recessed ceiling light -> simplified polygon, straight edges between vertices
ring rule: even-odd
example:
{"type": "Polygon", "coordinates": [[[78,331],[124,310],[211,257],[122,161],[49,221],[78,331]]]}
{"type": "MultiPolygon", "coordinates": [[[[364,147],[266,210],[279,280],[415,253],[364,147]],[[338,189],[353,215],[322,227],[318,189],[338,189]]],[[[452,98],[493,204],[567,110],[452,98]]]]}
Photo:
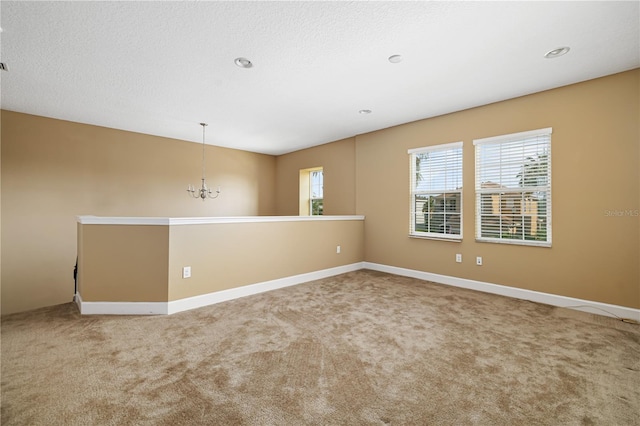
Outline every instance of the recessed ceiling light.
{"type": "Polygon", "coordinates": [[[365,115],[368,114],[369,114],[373,111],[366,109],[361,109],[363,110],[359,110],[359,114],[365,115]]]}
{"type": "Polygon", "coordinates": [[[234,59],[234,63],[239,67],[244,68],[251,68],[253,65],[251,61],[245,58],[241,57],[234,59]]]}
{"type": "Polygon", "coordinates": [[[395,54],[397,55],[393,55],[388,58],[388,61],[392,63],[398,63],[402,61],[403,59],[401,55],[395,54]]]}
{"type": "Polygon", "coordinates": [[[564,55],[569,52],[570,48],[565,46],[566,47],[562,47],[554,49],[548,52],[544,55],[544,57],[549,59],[554,58],[556,58],[564,55]]]}

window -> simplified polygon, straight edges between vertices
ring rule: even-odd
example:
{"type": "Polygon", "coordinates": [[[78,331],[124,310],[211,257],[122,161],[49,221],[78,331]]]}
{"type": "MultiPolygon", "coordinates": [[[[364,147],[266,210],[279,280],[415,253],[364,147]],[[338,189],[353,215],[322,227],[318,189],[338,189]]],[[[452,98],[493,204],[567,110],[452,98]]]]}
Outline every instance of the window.
{"type": "Polygon", "coordinates": [[[410,236],[457,240],[462,240],[462,142],[448,144],[409,150],[410,158],[410,204],[410,236]]]}
{"type": "Polygon", "coordinates": [[[474,140],[476,167],[475,189],[476,197],[476,241],[511,243],[531,245],[551,246],[551,128],[482,139],[474,140]]]}
{"type": "Polygon", "coordinates": [[[314,170],[310,172],[310,215],[323,215],[323,170],[321,169],[319,170],[314,170]]]}
{"type": "Polygon", "coordinates": [[[299,205],[299,213],[301,216],[318,215],[323,215],[323,167],[313,167],[315,168],[304,169],[300,170],[299,187],[300,198],[299,205]]]}

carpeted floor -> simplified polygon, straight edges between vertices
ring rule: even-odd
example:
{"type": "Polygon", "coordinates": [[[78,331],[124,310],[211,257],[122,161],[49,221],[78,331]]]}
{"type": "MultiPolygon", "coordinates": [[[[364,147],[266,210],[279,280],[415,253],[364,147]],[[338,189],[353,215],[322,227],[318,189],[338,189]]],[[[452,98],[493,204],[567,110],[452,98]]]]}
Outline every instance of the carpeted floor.
{"type": "Polygon", "coordinates": [[[363,270],[169,316],[142,317],[80,316],[73,303],[2,317],[1,414],[2,425],[489,425],[640,425],[640,327],[600,316],[429,283],[419,280],[363,270]]]}

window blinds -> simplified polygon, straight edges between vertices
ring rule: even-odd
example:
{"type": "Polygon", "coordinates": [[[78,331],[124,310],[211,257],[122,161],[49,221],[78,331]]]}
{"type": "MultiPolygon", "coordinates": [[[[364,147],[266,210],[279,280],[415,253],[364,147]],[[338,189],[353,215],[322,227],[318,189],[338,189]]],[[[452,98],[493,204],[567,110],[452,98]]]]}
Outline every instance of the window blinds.
{"type": "Polygon", "coordinates": [[[456,239],[462,239],[462,142],[447,144],[409,150],[411,171],[410,180],[411,201],[410,210],[410,236],[456,239]]]}
{"type": "Polygon", "coordinates": [[[487,241],[550,246],[551,242],[551,140],[552,128],[531,131],[483,139],[474,140],[476,173],[475,180],[476,208],[476,240],[487,241]]]}

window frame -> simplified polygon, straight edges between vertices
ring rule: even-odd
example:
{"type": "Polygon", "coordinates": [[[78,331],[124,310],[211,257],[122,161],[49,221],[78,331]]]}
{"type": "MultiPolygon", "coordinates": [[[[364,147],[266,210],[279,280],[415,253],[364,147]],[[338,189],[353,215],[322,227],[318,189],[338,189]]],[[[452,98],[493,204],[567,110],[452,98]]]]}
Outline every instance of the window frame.
{"type": "Polygon", "coordinates": [[[479,242],[545,247],[551,247],[552,243],[552,160],[551,156],[552,140],[552,127],[478,139],[473,140],[475,160],[475,240],[479,242]],[[482,177],[502,172],[504,163],[513,168],[517,165],[521,173],[512,177],[524,182],[525,176],[524,172],[529,161],[540,161],[541,156],[545,156],[544,160],[538,163],[537,168],[546,167],[545,174],[533,174],[537,185],[526,185],[520,182],[518,187],[504,185],[501,174],[500,182],[487,181],[482,183],[482,177]],[[501,145],[497,159],[493,159],[493,169],[483,162],[482,147],[501,145]],[[526,193],[544,193],[544,215],[540,214],[542,210],[539,206],[539,200],[527,199],[526,193]],[[535,233],[528,236],[530,237],[544,231],[545,240],[527,239],[526,229],[531,230],[534,219],[536,224],[535,233]],[[535,152],[536,160],[525,152],[527,144],[534,144],[543,150],[535,152]],[[522,161],[514,161],[513,153],[520,142],[522,149],[522,161]],[[488,218],[498,221],[498,227],[482,226],[488,218]],[[497,231],[499,237],[490,237],[485,234],[497,231]],[[543,229],[538,229],[542,215],[545,225],[543,229]],[[520,227],[521,238],[513,237],[520,227]],[[503,156],[503,146],[510,150],[503,156]],[[502,210],[511,212],[515,209],[517,213],[505,214],[502,210]],[[539,185],[539,177],[543,177],[543,185],[539,185]],[[513,219],[513,227],[508,225],[513,219]],[[510,236],[505,236],[505,228],[510,236]],[[527,227],[527,216],[530,223],[527,227]],[[487,213],[488,208],[491,212],[487,213]]]}
{"type": "Polygon", "coordinates": [[[299,216],[313,216],[313,200],[322,200],[322,212],[324,215],[324,170],[323,166],[318,166],[314,167],[299,170],[299,216]],[[312,198],[312,173],[318,171],[322,172],[322,198],[312,198]]]}
{"type": "MultiPolygon", "coordinates": [[[[461,242],[463,238],[463,176],[464,172],[463,141],[411,149],[408,150],[410,166],[409,187],[409,237],[415,238],[461,242]],[[446,159],[441,172],[446,173],[453,168],[459,170],[459,186],[452,190],[447,188],[446,180],[442,187],[418,190],[417,186],[418,176],[417,162],[418,155],[445,151],[456,151],[454,155],[459,155],[459,164],[449,167],[446,159]],[[422,213],[426,218],[427,214],[431,217],[431,212],[424,214],[424,203],[430,203],[438,197],[442,197],[442,210],[443,228],[450,227],[458,222],[459,233],[437,232],[418,230],[417,215],[422,213]],[[428,201],[422,202],[423,208],[418,211],[416,197],[428,197],[428,201]],[[453,210],[448,209],[451,198],[455,201],[453,210]],[[454,218],[458,216],[459,220],[454,219],[452,223],[447,224],[447,217],[454,218]]],[[[424,226],[431,227],[426,221],[424,226]]],[[[434,212],[438,217],[440,212],[434,212]]]]}

